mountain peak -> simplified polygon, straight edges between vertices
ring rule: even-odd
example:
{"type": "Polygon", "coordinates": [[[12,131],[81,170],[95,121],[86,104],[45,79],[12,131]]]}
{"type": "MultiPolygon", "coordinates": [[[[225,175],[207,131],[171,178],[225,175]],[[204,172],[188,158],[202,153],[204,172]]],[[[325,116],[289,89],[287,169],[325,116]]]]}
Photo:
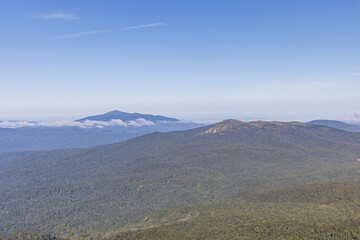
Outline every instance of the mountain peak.
{"type": "Polygon", "coordinates": [[[216,124],[222,124],[226,125],[229,124],[231,125],[244,123],[244,122],[239,120],[233,119],[226,119],[228,120],[224,120],[216,124]]]}
{"type": "Polygon", "coordinates": [[[306,124],[298,122],[283,122],[271,121],[271,122],[259,120],[249,122],[245,122],[233,119],[228,119],[212,125],[205,131],[206,134],[211,133],[216,133],[228,131],[238,131],[243,129],[256,128],[260,128],[266,126],[278,128],[283,127],[305,126],[306,126],[306,124]]]}
{"type": "Polygon", "coordinates": [[[77,120],[76,121],[82,122],[87,120],[98,121],[110,121],[114,119],[116,119],[124,121],[124,122],[133,121],[140,118],[144,119],[148,121],[157,122],[165,121],[166,122],[177,122],[180,120],[173,118],[171,118],[159,115],[144,114],[138,113],[128,113],[117,110],[114,110],[103,114],[92,116],[91,116],[77,120]]]}
{"type": "Polygon", "coordinates": [[[206,134],[213,133],[223,132],[233,128],[242,124],[246,124],[244,122],[234,119],[229,119],[225,120],[210,126],[205,132],[206,134]]]}
{"type": "Polygon", "coordinates": [[[126,113],[118,110],[113,110],[111,111],[110,111],[104,114],[119,114],[126,113]]]}

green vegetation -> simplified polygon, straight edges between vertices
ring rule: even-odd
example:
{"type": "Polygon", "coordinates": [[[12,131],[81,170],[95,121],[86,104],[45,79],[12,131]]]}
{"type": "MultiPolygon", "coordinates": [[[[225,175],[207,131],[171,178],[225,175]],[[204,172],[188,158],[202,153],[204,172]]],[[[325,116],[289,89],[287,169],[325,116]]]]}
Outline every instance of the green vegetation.
{"type": "Polygon", "coordinates": [[[47,233],[21,233],[13,237],[9,238],[9,240],[65,240],[64,238],[60,238],[47,233]]]}
{"type": "MultiPolygon", "coordinates": [[[[304,229],[315,229],[318,223],[331,228],[341,227],[342,222],[357,218],[350,209],[357,206],[331,199],[331,204],[343,204],[350,207],[341,207],[341,214],[332,208],[320,208],[324,203],[317,203],[313,197],[314,204],[306,204],[307,199],[294,205],[295,199],[311,192],[302,193],[300,188],[286,188],[307,183],[352,179],[360,176],[360,163],[356,160],[360,154],[360,134],[347,132],[320,126],[312,126],[299,123],[261,122],[243,123],[232,119],[211,126],[184,131],[149,134],[120,143],[101,146],[89,149],[75,149],[35,152],[11,153],[0,155],[0,233],[10,236],[19,232],[48,232],[59,236],[77,238],[104,237],[105,233],[118,231],[123,239],[149,238],[150,234],[162,234],[175,237],[185,229],[190,240],[212,229],[236,234],[240,231],[250,234],[257,227],[271,232],[272,226],[293,226],[295,233],[304,229]],[[298,220],[315,213],[322,215],[316,219],[306,218],[306,223],[298,220]],[[126,231],[147,227],[151,228],[139,231],[126,231]],[[263,190],[279,188],[280,194],[274,190],[263,190]],[[238,195],[236,199],[223,199],[238,195]],[[282,196],[277,202],[273,199],[282,196]],[[289,195],[281,195],[282,191],[289,195]]],[[[210,231],[210,236],[218,236],[210,231]]],[[[316,185],[311,185],[314,190],[316,185]]]]}
{"type": "MultiPolygon", "coordinates": [[[[254,190],[245,192],[239,196],[229,198],[224,200],[206,204],[171,207],[151,213],[138,223],[121,231],[101,234],[89,231],[88,234],[83,234],[75,237],[75,239],[99,239],[103,240],[134,239],[227,239],[341,239],[360,239],[360,179],[350,181],[339,181],[324,183],[307,184],[298,186],[263,190],[254,190]]],[[[42,239],[47,240],[58,239],[51,235],[38,233],[40,234],[22,234],[10,239],[42,239]]]]}
{"type": "Polygon", "coordinates": [[[142,230],[114,233],[106,239],[360,239],[360,180],[356,181],[345,181],[316,184],[310,184],[293,187],[267,190],[257,190],[249,192],[243,196],[232,198],[218,202],[198,206],[171,208],[149,215],[146,223],[141,223],[142,230]],[[173,223],[168,223],[171,217],[173,223]]]}

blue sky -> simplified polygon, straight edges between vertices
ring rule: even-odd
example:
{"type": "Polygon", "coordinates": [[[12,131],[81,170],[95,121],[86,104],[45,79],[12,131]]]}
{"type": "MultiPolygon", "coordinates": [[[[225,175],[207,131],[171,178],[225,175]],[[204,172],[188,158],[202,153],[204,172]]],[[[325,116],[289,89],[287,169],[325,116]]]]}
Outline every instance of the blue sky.
{"type": "Polygon", "coordinates": [[[303,0],[299,1],[255,0],[158,0],[124,0],[120,1],[70,0],[15,0],[0,2],[0,119],[42,120],[47,119],[72,119],[117,109],[122,111],[161,114],[186,119],[282,119],[305,120],[318,118],[353,119],[360,110],[360,0],[303,0]]]}

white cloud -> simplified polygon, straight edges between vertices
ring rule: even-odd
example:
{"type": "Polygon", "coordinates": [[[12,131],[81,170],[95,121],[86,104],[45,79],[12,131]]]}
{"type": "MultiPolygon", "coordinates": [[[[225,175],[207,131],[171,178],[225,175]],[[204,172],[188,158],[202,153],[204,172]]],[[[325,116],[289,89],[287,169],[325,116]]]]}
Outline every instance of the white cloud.
{"type": "Polygon", "coordinates": [[[12,128],[29,127],[36,127],[37,125],[38,124],[34,122],[20,121],[2,121],[4,122],[0,122],[0,128],[12,128]]]}
{"type": "Polygon", "coordinates": [[[100,128],[114,126],[121,126],[126,127],[133,126],[138,127],[150,125],[155,125],[155,123],[151,121],[146,120],[142,118],[126,122],[118,119],[113,119],[110,121],[97,121],[87,120],[83,122],[71,121],[66,120],[62,121],[48,122],[38,122],[16,121],[6,121],[0,122],[0,128],[10,128],[33,127],[68,127],[91,128],[100,128]]]}
{"type": "Polygon", "coordinates": [[[37,127],[83,127],[84,125],[78,122],[64,120],[64,121],[46,122],[39,122],[37,123],[37,127]]]}
{"type": "Polygon", "coordinates": [[[155,123],[144,119],[142,118],[141,118],[131,121],[128,122],[128,125],[133,126],[142,126],[151,125],[155,125],[155,123]]]}
{"type": "Polygon", "coordinates": [[[32,15],[32,18],[36,19],[49,20],[65,20],[70,21],[79,19],[79,17],[74,14],[62,13],[38,13],[40,14],[36,14],[32,15]]]}
{"type": "Polygon", "coordinates": [[[156,27],[162,26],[166,24],[162,23],[151,23],[153,24],[148,24],[142,25],[132,26],[116,29],[110,29],[91,31],[82,32],[71,34],[58,36],[53,38],[54,39],[60,39],[71,38],[82,37],[82,36],[98,34],[110,32],[126,31],[126,30],[143,28],[156,27]]]}

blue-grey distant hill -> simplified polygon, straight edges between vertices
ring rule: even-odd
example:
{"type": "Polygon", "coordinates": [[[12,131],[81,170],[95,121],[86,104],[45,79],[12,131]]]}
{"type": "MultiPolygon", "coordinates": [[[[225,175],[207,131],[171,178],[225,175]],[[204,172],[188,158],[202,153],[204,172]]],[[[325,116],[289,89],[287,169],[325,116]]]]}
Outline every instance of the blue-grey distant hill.
{"type": "Polygon", "coordinates": [[[67,126],[59,127],[31,127],[9,128],[0,128],[0,154],[6,152],[28,151],[41,150],[50,150],[64,148],[79,148],[119,142],[135,137],[154,132],[165,132],[190,129],[195,127],[204,126],[204,124],[188,123],[180,122],[178,119],[139,113],[126,113],[118,111],[114,111],[103,114],[84,118],[76,121],[83,122],[86,120],[102,121],[106,122],[112,119],[119,119],[127,123],[140,118],[153,122],[154,124],[136,126],[130,124],[126,126],[118,125],[107,126],[100,128],[95,127],[89,128],[71,127],[67,126]]]}
{"type": "Polygon", "coordinates": [[[110,121],[113,119],[117,119],[121,120],[125,122],[132,121],[140,118],[144,119],[148,121],[157,122],[161,121],[172,122],[177,122],[180,120],[173,118],[171,118],[159,115],[144,114],[138,113],[129,113],[123,112],[116,110],[103,114],[92,116],[91,116],[77,120],[75,120],[80,122],[88,120],[97,121],[110,121]]]}
{"type": "Polygon", "coordinates": [[[354,132],[360,132],[360,126],[356,125],[348,124],[340,121],[332,120],[315,120],[308,122],[308,124],[315,125],[320,125],[334,128],[347,131],[354,132]]]}

